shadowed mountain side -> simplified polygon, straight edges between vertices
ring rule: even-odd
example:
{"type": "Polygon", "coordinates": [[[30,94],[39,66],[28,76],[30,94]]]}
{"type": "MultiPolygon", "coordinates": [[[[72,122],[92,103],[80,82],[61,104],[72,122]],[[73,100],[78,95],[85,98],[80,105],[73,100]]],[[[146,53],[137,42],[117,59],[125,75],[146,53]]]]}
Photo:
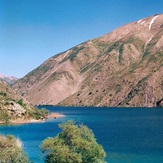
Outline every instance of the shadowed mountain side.
{"type": "Polygon", "coordinates": [[[150,17],[128,24],[117,29],[108,34],[92,40],[90,40],[74,47],[64,52],[54,56],[49,59],[37,68],[15,83],[13,87],[17,92],[26,97],[29,101],[35,105],[40,105],[44,104],[55,105],[86,106],[142,106],[144,107],[163,106],[163,15],[155,15],[150,17]]]}

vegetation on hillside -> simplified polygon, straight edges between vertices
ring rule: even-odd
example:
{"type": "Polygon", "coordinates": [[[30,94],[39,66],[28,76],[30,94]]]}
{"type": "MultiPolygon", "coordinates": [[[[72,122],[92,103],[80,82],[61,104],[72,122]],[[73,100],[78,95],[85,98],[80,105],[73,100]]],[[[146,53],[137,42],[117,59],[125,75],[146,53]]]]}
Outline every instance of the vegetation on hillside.
{"type": "Polygon", "coordinates": [[[11,88],[4,83],[5,82],[0,81],[0,123],[8,123],[12,121],[13,120],[21,119],[25,120],[32,119],[41,120],[46,119],[47,115],[48,115],[48,111],[45,109],[38,109],[33,106],[27,101],[23,98],[15,93],[11,88]]]}
{"type": "Polygon", "coordinates": [[[27,111],[29,116],[37,120],[42,120],[46,119],[49,113],[49,111],[44,108],[40,109],[36,108],[31,109],[33,110],[29,110],[27,111]]]}

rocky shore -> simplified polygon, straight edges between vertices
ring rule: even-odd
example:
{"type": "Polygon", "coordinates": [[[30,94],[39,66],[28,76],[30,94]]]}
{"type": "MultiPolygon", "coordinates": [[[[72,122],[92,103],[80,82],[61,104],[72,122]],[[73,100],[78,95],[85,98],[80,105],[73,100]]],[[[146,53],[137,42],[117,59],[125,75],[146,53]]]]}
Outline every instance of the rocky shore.
{"type": "MultiPolygon", "coordinates": [[[[47,119],[40,119],[38,120],[34,119],[30,118],[32,119],[26,119],[20,118],[13,120],[11,120],[7,123],[12,124],[22,124],[33,123],[37,123],[44,122],[48,119],[55,118],[53,119],[65,117],[65,115],[59,113],[55,113],[53,112],[51,113],[47,116],[47,119]]],[[[0,124],[7,124],[3,121],[0,121],[0,124]]]]}
{"type": "Polygon", "coordinates": [[[58,118],[65,117],[65,115],[58,113],[53,112],[49,114],[48,117],[49,118],[56,118],[54,119],[58,118]]]}

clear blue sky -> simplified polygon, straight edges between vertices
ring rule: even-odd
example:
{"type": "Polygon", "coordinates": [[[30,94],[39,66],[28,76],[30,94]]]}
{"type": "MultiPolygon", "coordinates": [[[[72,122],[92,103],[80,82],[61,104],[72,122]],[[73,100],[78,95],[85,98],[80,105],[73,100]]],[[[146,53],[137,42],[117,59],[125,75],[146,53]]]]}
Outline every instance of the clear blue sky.
{"type": "Polygon", "coordinates": [[[22,77],[35,68],[50,57],[56,54],[66,50],[78,44],[90,39],[98,37],[109,32],[118,27],[123,25],[157,13],[163,13],[163,0],[0,0],[0,73],[7,75],[13,75],[18,77],[22,77]]]}

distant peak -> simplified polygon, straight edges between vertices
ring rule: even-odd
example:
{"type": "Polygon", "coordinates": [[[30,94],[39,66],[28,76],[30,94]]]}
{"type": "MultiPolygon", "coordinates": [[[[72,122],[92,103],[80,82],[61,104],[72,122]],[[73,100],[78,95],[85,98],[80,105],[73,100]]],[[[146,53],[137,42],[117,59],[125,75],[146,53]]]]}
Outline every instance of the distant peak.
{"type": "Polygon", "coordinates": [[[0,74],[0,78],[3,78],[5,76],[2,74],[0,74]]]}
{"type": "Polygon", "coordinates": [[[8,84],[8,85],[12,85],[14,83],[18,80],[18,78],[13,76],[6,76],[2,74],[0,74],[0,80],[1,80],[8,84]]]}

